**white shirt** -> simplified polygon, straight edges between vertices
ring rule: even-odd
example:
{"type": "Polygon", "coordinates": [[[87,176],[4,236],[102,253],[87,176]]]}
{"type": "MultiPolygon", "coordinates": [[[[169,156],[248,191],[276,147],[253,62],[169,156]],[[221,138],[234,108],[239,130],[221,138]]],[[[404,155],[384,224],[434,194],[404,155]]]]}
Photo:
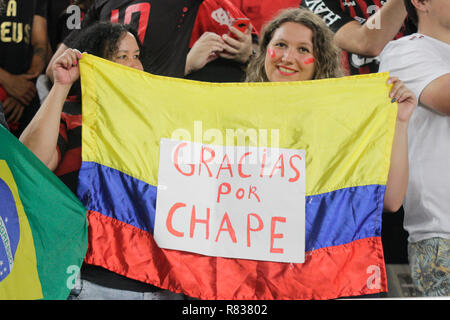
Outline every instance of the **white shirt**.
{"type": "MultiPolygon", "coordinates": [[[[408,187],[404,203],[405,216],[404,225],[409,234],[409,242],[414,242],[435,237],[440,237],[450,239],[450,118],[426,107],[419,102],[410,120],[408,132],[409,163],[410,167],[408,187]]],[[[414,92],[419,100],[424,88],[432,81],[441,76],[450,72],[450,45],[428,36],[416,33],[388,43],[380,55],[380,72],[389,71],[391,76],[396,76],[404,82],[406,86],[414,92]]]]}

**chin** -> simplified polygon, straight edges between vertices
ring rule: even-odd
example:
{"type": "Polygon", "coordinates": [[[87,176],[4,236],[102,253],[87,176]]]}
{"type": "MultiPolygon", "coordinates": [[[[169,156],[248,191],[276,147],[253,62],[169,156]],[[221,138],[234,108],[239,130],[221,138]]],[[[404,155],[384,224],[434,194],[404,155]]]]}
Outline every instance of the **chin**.
{"type": "Polygon", "coordinates": [[[286,82],[298,81],[302,80],[297,77],[274,77],[274,80],[270,80],[273,82],[286,82]]]}

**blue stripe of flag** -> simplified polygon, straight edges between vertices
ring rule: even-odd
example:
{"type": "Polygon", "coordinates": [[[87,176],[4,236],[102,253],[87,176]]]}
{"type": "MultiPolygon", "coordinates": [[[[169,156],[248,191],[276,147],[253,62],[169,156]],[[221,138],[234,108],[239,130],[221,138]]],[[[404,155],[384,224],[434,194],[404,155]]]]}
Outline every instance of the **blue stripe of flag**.
{"type": "MultiPolygon", "coordinates": [[[[383,206],[385,185],[368,185],[341,189],[322,194],[306,197],[305,225],[306,237],[305,250],[310,251],[326,247],[345,244],[360,239],[377,236],[381,236],[381,217],[383,206]]],[[[148,232],[153,233],[157,188],[122,172],[93,162],[82,162],[79,179],[78,196],[87,209],[121,221],[148,232]]]]}

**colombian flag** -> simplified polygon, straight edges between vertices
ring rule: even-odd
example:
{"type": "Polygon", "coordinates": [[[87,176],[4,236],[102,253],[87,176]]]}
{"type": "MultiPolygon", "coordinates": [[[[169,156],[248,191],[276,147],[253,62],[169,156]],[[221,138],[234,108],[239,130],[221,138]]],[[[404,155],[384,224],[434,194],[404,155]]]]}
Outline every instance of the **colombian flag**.
{"type": "MultiPolygon", "coordinates": [[[[89,244],[86,263],[101,266],[124,276],[201,299],[324,299],[387,292],[387,282],[381,240],[381,218],[397,110],[388,97],[387,74],[375,74],[317,81],[274,83],[206,83],[156,76],[85,54],[80,62],[83,100],[82,165],[80,176],[79,197],[89,211],[89,244]],[[305,263],[286,263],[205,256],[200,254],[159,248],[153,237],[158,180],[160,141],[181,128],[195,137],[194,122],[202,122],[202,130],[253,129],[279,129],[279,148],[306,150],[305,247],[305,263]]],[[[279,210],[283,211],[283,203],[279,203],[279,210]]]]}
{"type": "Polygon", "coordinates": [[[67,299],[86,252],[87,246],[87,231],[86,210],[73,193],[24,146],[12,134],[0,125],[0,299],[67,299]]]}

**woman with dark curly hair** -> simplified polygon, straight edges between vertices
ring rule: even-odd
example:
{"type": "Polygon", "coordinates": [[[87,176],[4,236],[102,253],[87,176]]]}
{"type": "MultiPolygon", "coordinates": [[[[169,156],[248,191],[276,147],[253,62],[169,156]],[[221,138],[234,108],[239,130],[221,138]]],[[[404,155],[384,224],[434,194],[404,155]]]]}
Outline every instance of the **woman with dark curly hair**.
{"type": "MultiPolygon", "coordinates": [[[[138,56],[142,55],[143,49],[136,32],[130,25],[120,24],[116,24],[109,22],[99,22],[81,31],[74,40],[72,48],[65,51],[65,53],[74,52],[75,49],[79,52],[85,52],[118,63],[141,70],[143,69],[140,59],[132,59],[128,61],[121,61],[118,57],[114,57],[114,54],[118,53],[118,48],[119,42],[125,34],[130,33],[132,37],[127,37],[123,38],[136,42],[137,48],[139,49],[138,56]],[[133,36],[134,40],[131,39],[133,36]]],[[[72,85],[69,95],[71,100],[75,99],[81,101],[81,90],[79,78],[72,85]]]]}
{"type": "MultiPolygon", "coordinates": [[[[78,60],[82,58],[81,52],[86,52],[138,70],[143,70],[140,58],[140,45],[135,32],[124,25],[102,22],[83,30],[78,37],[73,49],[68,49],[56,60],[52,67],[54,78],[54,83],[47,97],[36,115],[21,135],[20,140],[75,193],[78,185],[78,175],[81,165],[81,92],[79,84],[79,69],[78,60]],[[73,92],[73,96],[68,96],[71,87],[73,92]]],[[[73,299],[181,299],[180,295],[158,288],[146,283],[130,279],[100,267],[86,264],[82,265],[80,286],[73,289],[69,298],[73,299]]]]}
{"type": "MultiPolygon", "coordinates": [[[[259,53],[248,66],[246,82],[264,82],[305,81],[338,77],[342,75],[340,65],[340,52],[333,43],[333,34],[320,17],[305,9],[287,9],[283,11],[263,28],[263,33],[260,40],[259,53]]],[[[396,128],[391,156],[391,165],[386,186],[384,205],[385,210],[395,212],[400,208],[405,194],[408,182],[408,162],[407,133],[408,123],[417,101],[415,95],[397,78],[391,77],[388,82],[393,84],[390,94],[390,98],[398,102],[398,108],[396,128]]]]}
{"type": "Polygon", "coordinates": [[[78,172],[81,165],[81,91],[78,61],[81,57],[81,52],[86,52],[136,69],[144,70],[139,59],[141,49],[135,33],[128,26],[102,22],[83,30],[78,36],[73,49],[67,49],[59,58],[53,67],[53,73],[56,77],[53,85],[47,97],[36,115],[21,135],[20,140],[45,164],[76,194],[78,179],[78,172]]]}

